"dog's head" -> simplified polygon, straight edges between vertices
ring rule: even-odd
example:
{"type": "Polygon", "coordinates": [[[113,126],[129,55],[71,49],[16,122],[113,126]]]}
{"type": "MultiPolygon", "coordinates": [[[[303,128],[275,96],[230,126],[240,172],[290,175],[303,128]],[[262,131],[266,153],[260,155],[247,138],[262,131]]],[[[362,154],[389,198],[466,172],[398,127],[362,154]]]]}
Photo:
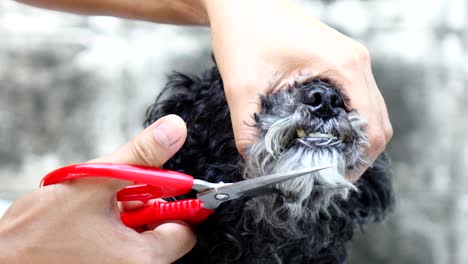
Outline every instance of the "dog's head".
{"type": "Polygon", "coordinates": [[[271,197],[254,199],[248,205],[252,207],[252,211],[259,219],[264,218],[278,226],[278,212],[287,213],[289,223],[292,218],[300,219],[306,214],[314,215],[321,209],[328,207],[332,198],[336,196],[346,198],[349,192],[356,189],[350,179],[357,179],[356,169],[369,164],[363,151],[368,142],[363,129],[365,122],[356,111],[349,109],[347,101],[336,88],[327,82],[317,79],[312,79],[302,84],[296,83],[292,86],[261,97],[261,112],[255,115],[256,126],[259,132],[257,141],[248,151],[247,163],[244,177],[248,178],[268,174],[331,164],[337,164],[333,168],[320,171],[309,176],[300,177],[277,185],[277,202],[272,206],[271,197]]]}
{"type": "Polygon", "coordinates": [[[162,94],[147,111],[147,126],[166,114],[178,114],[187,122],[188,136],[183,148],[163,166],[167,169],[178,170],[210,182],[234,182],[271,173],[336,163],[337,167],[277,185],[266,195],[233,200],[222,204],[209,219],[196,227],[198,242],[197,246],[177,263],[342,263],[345,256],[345,243],[351,239],[354,230],[368,223],[383,219],[393,202],[393,193],[385,155],[380,156],[358,181],[353,182],[357,167],[367,164],[363,151],[367,143],[363,129],[364,122],[357,112],[348,108],[346,100],[334,86],[322,80],[315,79],[268,93],[261,98],[261,111],[255,115],[255,125],[258,129],[258,138],[244,157],[240,156],[235,145],[229,109],[225,99],[222,82],[219,70],[215,67],[199,76],[189,76],[181,74],[172,75],[162,94]]]}

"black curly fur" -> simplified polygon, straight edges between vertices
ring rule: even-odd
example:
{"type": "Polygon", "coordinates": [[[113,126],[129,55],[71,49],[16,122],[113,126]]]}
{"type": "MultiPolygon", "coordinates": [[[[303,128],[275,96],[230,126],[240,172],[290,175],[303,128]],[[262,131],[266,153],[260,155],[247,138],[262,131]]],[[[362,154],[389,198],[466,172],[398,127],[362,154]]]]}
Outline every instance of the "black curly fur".
{"type": "MultiPolygon", "coordinates": [[[[345,245],[352,237],[355,230],[361,230],[366,224],[382,220],[393,204],[393,195],[391,182],[388,170],[388,160],[383,154],[364,175],[355,183],[360,192],[352,192],[347,200],[338,200],[325,212],[320,212],[315,222],[299,223],[305,235],[297,239],[291,239],[285,232],[271,232],[271,227],[266,228],[262,222],[255,223],[250,215],[244,214],[244,205],[247,199],[235,200],[221,205],[209,219],[196,227],[198,242],[194,249],[176,263],[342,263],[346,257],[345,245]]],[[[188,127],[188,136],[185,145],[175,156],[164,165],[165,168],[184,172],[197,178],[212,182],[234,182],[242,180],[244,161],[237,151],[234,140],[229,110],[225,99],[221,77],[216,67],[198,76],[189,76],[178,73],[171,75],[167,85],[156,101],[147,111],[146,127],[162,116],[169,114],[177,114],[184,119],[188,127]]],[[[264,98],[262,111],[268,111],[267,107],[272,107],[268,98],[274,98],[274,94],[264,98]]]]}

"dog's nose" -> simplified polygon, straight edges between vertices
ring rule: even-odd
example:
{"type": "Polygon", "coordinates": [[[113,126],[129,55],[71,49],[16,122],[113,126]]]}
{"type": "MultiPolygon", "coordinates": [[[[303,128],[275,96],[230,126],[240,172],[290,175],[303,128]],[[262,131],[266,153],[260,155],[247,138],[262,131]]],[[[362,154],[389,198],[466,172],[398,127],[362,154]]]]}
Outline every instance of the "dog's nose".
{"type": "Polygon", "coordinates": [[[322,118],[331,118],[338,115],[340,111],[339,108],[344,109],[345,105],[344,101],[340,94],[334,89],[318,87],[311,90],[306,93],[305,99],[304,103],[309,106],[310,111],[322,118]]]}

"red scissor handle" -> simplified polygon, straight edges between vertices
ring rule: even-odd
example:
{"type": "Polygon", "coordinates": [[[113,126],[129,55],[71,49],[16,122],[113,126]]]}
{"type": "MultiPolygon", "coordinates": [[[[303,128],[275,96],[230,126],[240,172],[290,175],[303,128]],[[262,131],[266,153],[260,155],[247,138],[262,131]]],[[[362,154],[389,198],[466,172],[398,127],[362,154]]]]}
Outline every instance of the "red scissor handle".
{"type": "Polygon", "coordinates": [[[42,180],[40,186],[45,186],[58,183],[69,180],[77,179],[85,177],[102,177],[125,180],[141,184],[127,187],[118,193],[118,200],[122,201],[137,200],[146,201],[153,198],[161,198],[182,195],[187,193],[193,188],[193,177],[184,173],[156,168],[130,165],[99,163],[85,163],[72,165],[60,168],[46,175],[42,180]]]}
{"type": "Polygon", "coordinates": [[[207,219],[215,210],[203,208],[203,202],[197,199],[189,199],[172,202],[161,202],[157,201],[152,205],[136,211],[123,212],[121,215],[122,222],[128,227],[135,228],[149,224],[173,220],[181,220],[191,224],[197,224],[207,219]]]}
{"type": "MultiPolygon", "coordinates": [[[[168,197],[182,195],[187,193],[193,188],[193,177],[179,172],[147,167],[129,165],[96,163],[85,163],[72,165],[60,168],[46,175],[42,180],[40,186],[45,186],[71,180],[87,177],[101,177],[118,179],[141,183],[127,187],[118,192],[117,197],[118,201],[125,201],[138,200],[146,202],[150,199],[168,197]]],[[[180,220],[195,224],[203,221],[215,211],[203,207],[203,201],[196,199],[190,199],[171,202],[156,202],[152,205],[136,211],[122,212],[121,217],[124,224],[132,228],[138,227],[148,224],[156,223],[171,220],[180,220]]]]}

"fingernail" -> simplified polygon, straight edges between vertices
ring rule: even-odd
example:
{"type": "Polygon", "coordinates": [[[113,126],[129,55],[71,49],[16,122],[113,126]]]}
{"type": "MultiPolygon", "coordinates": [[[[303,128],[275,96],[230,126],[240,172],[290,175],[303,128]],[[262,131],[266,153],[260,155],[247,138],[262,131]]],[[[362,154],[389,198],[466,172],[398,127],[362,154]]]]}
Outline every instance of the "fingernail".
{"type": "Polygon", "coordinates": [[[166,147],[169,147],[179,141],[181,137],[181,134],[179,126],[170,118],[164,118],[158,126],[154,128],[153,133],[153,135],[160,144],[166,147]]]}

